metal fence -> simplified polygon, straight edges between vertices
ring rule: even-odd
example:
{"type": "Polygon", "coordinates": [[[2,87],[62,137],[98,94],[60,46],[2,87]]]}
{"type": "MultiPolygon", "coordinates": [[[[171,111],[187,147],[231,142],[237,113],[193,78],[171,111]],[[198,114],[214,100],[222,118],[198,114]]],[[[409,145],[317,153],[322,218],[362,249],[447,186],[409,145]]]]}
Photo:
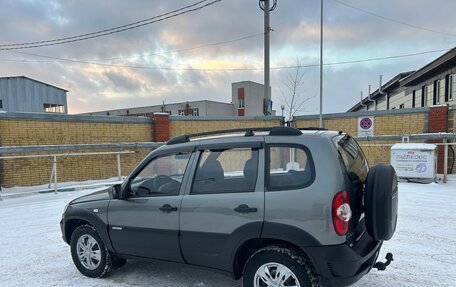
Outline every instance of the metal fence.
{"type": "MultiPolygon", "coordinates": [[[[54,193],[57,193],[58,187],[58,173],[59,167],[57,164],[57,158],[62,157],[86,157],[102,155],[115,155],[116,159],[116,164],[117,178],[120,182],[122,176],[121,155],[127,155],[137,153],[139,149],[143,149],[152,150],[164,144],[163,143],[151,142],[142,142],[138,143],[118,143],[96,144],[64,145],[28,146],[12,146],[0,147],[0,160],[14,160],[32,158],[51,158],[50,175],[49,183],[48,187],[53,186],[54,193]],[[94,152],[93,150],[111,150],[113,149],[117,149],[117,151],[98,151],[94,152]]],[[[37,191],[24,192],[27,193],[32,193],[37,191]]],[[[1,192],[0,194],[0,201],[1,199],[1,192]]]]}

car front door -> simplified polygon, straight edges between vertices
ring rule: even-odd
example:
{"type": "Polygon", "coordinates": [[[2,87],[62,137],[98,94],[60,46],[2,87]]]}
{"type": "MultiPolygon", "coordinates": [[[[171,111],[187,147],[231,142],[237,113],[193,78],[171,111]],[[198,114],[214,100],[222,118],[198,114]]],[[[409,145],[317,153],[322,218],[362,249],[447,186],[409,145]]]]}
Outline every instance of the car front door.
{"type": "Polygon", "coordinates": [[[134,176],[128,182],[126,199],[115,199],[111,201],[108,212],[109,232],[114,249],[120,254],[173,261],[178,262],[183,262],[178,241],[179,227],[179,211],[182,199],[181,191],[186,180],[185,172],[191,155],[190,151],[183,153],[170,153],[156,157],[149,162],[134,176]]]}
{"type": "Polygon", "coordinates": [[[183,256],[188,263],[232,272],[233,261],[237,248],[244,242],[252,238],[260,238],[263,219],[264,209],[263,174],[258,167],[264,165],[264,155],[260,143],[250,143],[246,145],[225,148],[204,146],[200,147],[197,153],[198,159],[193,162],[195,172],[191,186],[189,185],[182,203],[180,217],[180,240],[183,256]]]}

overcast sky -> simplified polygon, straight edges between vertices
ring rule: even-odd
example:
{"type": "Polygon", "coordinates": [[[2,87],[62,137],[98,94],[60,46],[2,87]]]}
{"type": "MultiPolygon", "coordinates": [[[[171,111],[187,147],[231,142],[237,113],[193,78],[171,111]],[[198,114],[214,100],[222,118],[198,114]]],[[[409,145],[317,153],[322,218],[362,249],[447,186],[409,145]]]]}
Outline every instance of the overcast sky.
{"type": "MultiPolygon", "coordinates": [[[[0,50],[0,76],[27,76],[69,90],[68,97],[69,113],[77,113],[102,110],[206,99],[225,102],[231,102],[231,83],[247,80],[263,83],[263,15],[256,0],[224,0],[203,9],[137,28],[97,38],[57,45],[16,50],[0,50]]],[[[324,0],[324,62],[329,64],[449,49],[456,46],[456,1],[452,0],[324,0]]],[[[89,0],[46,1],[42,0],[0,0],[0,45],[51,40],[99,31],[153,17],[197,2],[197,0],[89,0]]],[[[284,84],[287,74],[296,70],[280,68],[296,65],[297,61],[303,66],[319,64],[320,0],[278,0],[276,9],[271,12],[271,79],[273,108],[278,111],[289,93],[284,84]]],[[[361,90],[366,96],[369,83],[378,89],[378,77],[382,73],[386,82],[398,73],[418,69],[444,53],[440,52],[376,61],[324,66],[324,92],[323,113],[344,112],[359,100],[361,90]]],[[[319,110],[319,66],[302,68],[305,84],[299,91],[299,97],[309,98],[300,114],[316,114],[319,110]]]]}

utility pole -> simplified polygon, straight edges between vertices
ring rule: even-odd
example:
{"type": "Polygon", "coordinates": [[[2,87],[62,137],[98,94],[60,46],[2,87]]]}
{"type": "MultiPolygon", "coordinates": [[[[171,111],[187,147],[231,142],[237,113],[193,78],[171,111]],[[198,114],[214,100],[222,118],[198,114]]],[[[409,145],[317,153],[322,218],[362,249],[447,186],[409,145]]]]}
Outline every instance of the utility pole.
{"type": "Polygon", "coordinates": [[[277,0],[272,0],[273,2],[272,8],[270,5],[270,0],[259,0],[259,4],[260,8],[264,11],[264,100],[263,104],[264,116],[269,114],[268,108],[269,102],[271,98],[270,91],[270,50],[269,52],[270,44],[270,31],[272,30],[270,26],[270,16],[269,18],[270,11],[274,10],[277,4],[277,0]]]}
{"type": "Polygon", "coordinates": [[[323,0],[319,0],[321,1],[321,7],[320,36],[320,109],[319,114],[320,128],[323,128],[322,108],[323,102],[323,0]]]}

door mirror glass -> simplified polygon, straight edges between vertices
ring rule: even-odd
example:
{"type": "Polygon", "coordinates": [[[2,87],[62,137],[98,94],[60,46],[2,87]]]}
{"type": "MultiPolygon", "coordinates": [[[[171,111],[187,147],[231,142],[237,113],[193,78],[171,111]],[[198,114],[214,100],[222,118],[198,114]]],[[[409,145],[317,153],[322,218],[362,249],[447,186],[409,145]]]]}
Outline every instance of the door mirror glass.
{"type": "Polygon", "coordinates": [[[111,198],[114,199],[119,199],[120,197],[120,184],[117,184],[108,188],[108,192],[111,198]]]}

